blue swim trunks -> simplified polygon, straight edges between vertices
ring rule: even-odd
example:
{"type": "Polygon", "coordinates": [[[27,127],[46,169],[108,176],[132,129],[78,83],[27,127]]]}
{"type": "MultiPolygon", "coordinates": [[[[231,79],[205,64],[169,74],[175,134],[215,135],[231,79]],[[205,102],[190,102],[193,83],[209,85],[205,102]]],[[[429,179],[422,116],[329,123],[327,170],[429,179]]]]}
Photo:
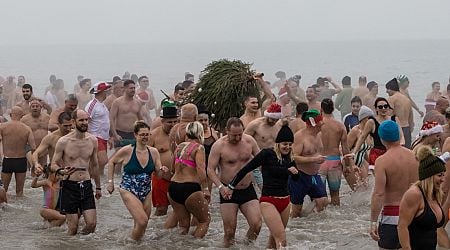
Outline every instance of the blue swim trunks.
{"type": "Polygon", "coordinates": [[[288,183],[289,190],[291,199],[291,203],[295,205],[302,205],[304,201],[304,197],[307,195],[313,200],[318,198],[327,197],[326,189],[324,184],[319,174],[313,175],[309,175],[299,170],[299,177],[295,179],[292,178],[292,175],[289,176],[288,183]]]}
{"type": "Polygon", "coordinates": [[[136,196],[142,203],[151,191],[151,175],[147,173],[133,174],[128,174],[124,173],[122,177],[122,180],[119,187],[130,192],[136,196]]]}

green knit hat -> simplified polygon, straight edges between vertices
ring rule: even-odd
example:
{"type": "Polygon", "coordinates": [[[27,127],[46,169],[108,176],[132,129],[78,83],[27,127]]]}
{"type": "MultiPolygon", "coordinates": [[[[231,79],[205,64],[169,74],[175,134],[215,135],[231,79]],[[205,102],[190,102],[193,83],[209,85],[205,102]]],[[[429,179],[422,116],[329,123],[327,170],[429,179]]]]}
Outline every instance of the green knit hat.
{"type": "Polygon", "coordinates": [[[422,146],[424,147],[419,148],[417,152],[417,157],[419,160],[419,180],[423,180],[433,176],[434,175],[447,171],[446,170],[445,162],[440,158],[434,155],[432,150],[431,148],[427,146],[422,146]]]}

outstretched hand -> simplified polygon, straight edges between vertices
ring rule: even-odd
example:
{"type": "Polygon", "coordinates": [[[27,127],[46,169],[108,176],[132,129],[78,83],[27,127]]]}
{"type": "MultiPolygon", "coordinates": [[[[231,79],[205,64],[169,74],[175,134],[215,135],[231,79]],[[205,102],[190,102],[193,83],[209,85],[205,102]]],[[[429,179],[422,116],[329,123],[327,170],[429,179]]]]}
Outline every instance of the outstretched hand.
{"type": "Polygon", "coordinates": [[[232,196],[233,190],[232,190],[227,187],[224,187],[220,189],[220,193],[222,197],[226,200],[230,200],[232,196]]]}

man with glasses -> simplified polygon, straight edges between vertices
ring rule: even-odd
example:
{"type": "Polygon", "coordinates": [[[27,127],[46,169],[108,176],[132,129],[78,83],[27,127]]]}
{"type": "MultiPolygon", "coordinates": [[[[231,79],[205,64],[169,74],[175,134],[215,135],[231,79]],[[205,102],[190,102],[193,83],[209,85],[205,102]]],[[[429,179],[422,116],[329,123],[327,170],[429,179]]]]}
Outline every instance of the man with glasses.
{"type": "Polygon", "coordinates": [[[414,124],[412,106],[411,102],[408,97],[400,93],[399,85],[397,80],[398,79],[394,78],[386,84],[386,91],[389,96],[388,101],[393,110],[393,114],[398,118],[398,124],[401,128],[404,136],[405,142],[404,146],[407,148],[411,148],[411,134],[414,128],[414,124]]]}

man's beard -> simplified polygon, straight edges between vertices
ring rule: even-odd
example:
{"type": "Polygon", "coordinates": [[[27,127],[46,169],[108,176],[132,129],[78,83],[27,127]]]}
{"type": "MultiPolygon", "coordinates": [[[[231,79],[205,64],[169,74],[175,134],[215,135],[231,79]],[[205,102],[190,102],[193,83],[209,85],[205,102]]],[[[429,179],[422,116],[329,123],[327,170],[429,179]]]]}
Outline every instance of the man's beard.
{"type": "Polygon", "coordinates": [[[77,125],[76,124],[76,129],[80,132],[87,132],[88,128],[88,125],[79,125],[81,126],[77,125]]]}
{"type": "Polygon", "coordinates": [[[31,97],[31,95],[23,95],[24,100],[28,101],[31,97]]]}

